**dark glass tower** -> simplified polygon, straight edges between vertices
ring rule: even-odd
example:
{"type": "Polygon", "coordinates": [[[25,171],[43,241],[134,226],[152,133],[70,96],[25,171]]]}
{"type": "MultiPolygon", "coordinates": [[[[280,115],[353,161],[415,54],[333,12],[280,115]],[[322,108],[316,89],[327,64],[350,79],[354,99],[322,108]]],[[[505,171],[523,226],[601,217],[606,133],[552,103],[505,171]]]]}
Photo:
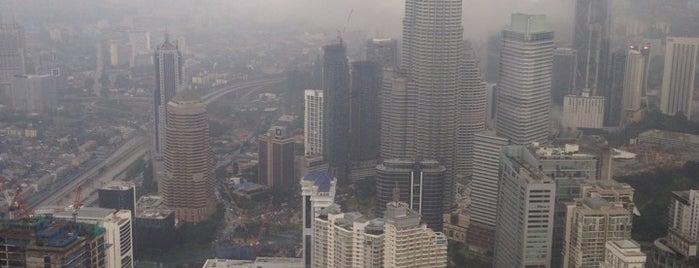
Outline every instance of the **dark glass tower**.
{"type": "Polygon", "coordinates": [[[428,227],[436,231],[441,231],[443,226],[443,205],[444,185],[446,181],[446,169],[436,161],[430,160],[415,161],[409,160],[389,159],[377,166],[377,172],[376,197],[375,210],[378,216],[382,217],[386,209],[386,204],[393,201],[394,188],[398,187],[399,191],[400,201],[408,204],[410,208],[421,214],[423,219],[428,227]]]}
{"type": "Polygon", "coordinates": [[[374,161],[379,158],[380,128],[380,122],[379,91],[382,85],[381,66],[371,61],[352,62],[350,109],[350,153],[349,157],[352,162],[374,161]]]}
{"type": "Polygon", "coordinates": [[[578,53],[578,64],[576,81],[578,90],[589,88],[593,95],[601,95],[607,97],[610,92],[605,84],[605,77],[607,77],[606,69],[609,57],[610,41],[610,0],[576,0],[574,29],[573,32],[573,45],[578,53]]]}
{"type": "Polygon", "coordinates": [[[154,93],[154,124],[155,128],[154,135],[154,151],[157,158],[161,156],[164,145],[165,133],[165,129],[167,125],[167,104],[175,95],[180,88],[183,79],[182,74],[182,57],[176,45],[172,44],[167,35],[164,42],[157,48],[154,56],[154,60],[156,80],[156,87],[154,93]]]}
{"type": "Polygon", "coordinates": [[[331,172],[341,181],[346,178],[348,158],[350,105],[350,88],[349,67],[346,52],[345,44],[339,43],[337,44],[330,44],[323,47],[322,88],[325,100],[323,105],[324,117],[323,127],[324,129],[324,150],[323,154],[330,167],[331,172]]]}

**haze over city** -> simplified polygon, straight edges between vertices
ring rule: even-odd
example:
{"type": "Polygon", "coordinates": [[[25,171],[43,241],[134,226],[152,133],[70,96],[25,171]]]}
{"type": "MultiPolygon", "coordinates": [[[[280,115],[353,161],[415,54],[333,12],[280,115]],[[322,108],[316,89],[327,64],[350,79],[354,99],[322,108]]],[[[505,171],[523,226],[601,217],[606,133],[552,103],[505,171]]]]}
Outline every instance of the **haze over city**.
{"type": "Polygon", "coordinates": [[[623,268],[699,267],[699,214],[699,126],[699,0],[157,0],[0,0],[0,267],[290,267],[294,268],[355,267],[465,267],[623,268]]]}

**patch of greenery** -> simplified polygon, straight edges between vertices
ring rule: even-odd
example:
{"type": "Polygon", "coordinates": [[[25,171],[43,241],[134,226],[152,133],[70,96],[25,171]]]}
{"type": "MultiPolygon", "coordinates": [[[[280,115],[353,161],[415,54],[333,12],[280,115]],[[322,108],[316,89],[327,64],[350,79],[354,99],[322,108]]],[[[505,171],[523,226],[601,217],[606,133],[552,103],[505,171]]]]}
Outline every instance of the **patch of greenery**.
{"type": "Polygon", "coordinates": [[[634,201],[642,216],[636,216],[633,221],[632,237],[637,241],[651,242],[658,238],[665,236],[667,229],[667,219],[668,207],[671,201],[672,191],[682,191],[692,189],[696,189],[699,185],[699,162],[692,161],[686,163],[682,168],[663,168],[648,172],[636,175],[614,178],[619,181],[627,183],[635,189],[634,197],[634,201]]]}

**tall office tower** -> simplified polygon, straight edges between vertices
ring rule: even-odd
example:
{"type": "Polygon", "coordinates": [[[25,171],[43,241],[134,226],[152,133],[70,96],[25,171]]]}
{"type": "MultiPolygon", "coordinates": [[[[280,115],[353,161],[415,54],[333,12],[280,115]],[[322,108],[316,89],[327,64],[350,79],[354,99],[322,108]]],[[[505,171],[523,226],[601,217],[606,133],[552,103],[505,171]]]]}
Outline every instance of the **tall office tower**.
{"type": "Polygon", "coordinates": [[[417,161],[402,159],[388,159],[376,167],[376,193],[375,212],[380,216],[386,216],[386,204],[393,200],[395,187],[398,187],[400,201],[407,203],[411,209],[416,211],[422,215],[422,219],[426,223],[428,227],[436,231],[441,231],[443,224],[443,206],[444,184],[446,180],[446,172],[445,167],[438,162],[433,160],[427,160],[417,161]]]}
{"type": "Polygon", "coordinates": [[[454,143],[455,150],[454,154],[455,160],[454,169],[458,175],[469,175],[473,172],[474,142],[474,135],[485,130],[486,106],[486,84],[479,67],[475,53],[469,42],[464,42],[465,55],[464,56],[461,70],[463,87],[457,95],[457,113],[462,115],[458,117],[456,129],[456,137],[454,143]]]}
{"type": "Polygon", "coordinates": [[[58,96],[56,85],[55,77],[51,75],[15,75],[11,81],[11,94],[12,106],[15,110],[30,113],[49,113],[56,110],[58,103],[58,96]]]}
{"type": "Polygon", "coordinates": [[[611,57],[611,69],[608,73],[609,77],[608,85],[609,89],[608,95],[604,96],[605,100],[604,125],[607,126],[619,126],[621,122],[622,114],[624,85],[626,69],[627,56],[628,52],[627,49],[619,49],[612,52],[611,57]]]}
{"type": "Polygon", "coordinates": [[[366,41],[366,45],[364,53],[364,59],[368,61],[372,61],[378,64],[382,67],[392,67],[398,65],[398,43],[396,39],[377,38],[373,38],[366,41]]]}
{"type": "Polygon", "coordinates": [[[559,107],[563,107],[563,100],[564,96],[574,94],[575,90],[575,80],[577,73],[577,52],[575,49],[567,48],[557,48],[554,50],[553,59],[551,93],[553,104],[559,107]]]}
{"type": "Polygon", "coordinates": [[[610,13],[610,0],[576,0],[575,9],[575,17],[573,33],[573,48],[577,50],[578,54],[578,59],[576,83],[576,89],[581,90],[586,88],[590,89],[593,95],[602,95],[608,98],[607,92],[603,92],[605,87],[604,83],[609,54],[610,44],[610,26],[611,22],[610,13]]]}
{"type": "Polygon", "coordinates": [[[584,89],[581,95],[568,95],[564,97],[563,116],[560,124],[564,127],[573,128],[602,128],[604,124],[605,98],[598,96],[590,96],[589,89],[584,89]]]}
{"type": "Polygon", "coordinates": [[[634,240],[627,239],[625,240],[607,241],[605,247],[605,255],[604,260],[599,267],[602,268],[646,268],[646,254],[641,251],[641,246],[634,240]]]}
{"type": "Polygon", "coordinates": [[[331,172],[341,180],[345,179],[348,158],[349,140],[350,100],[350,85],[349,68],[345,45],[341,43],[327,45],[323,47],[322,86],[324,99],[323,106],[323,154],[324,158],[329,164],[331,172]]]}
{"type": "Polygon", "coordinates": [[[443,268],[447,266],[447,239],[445,235],[440,232],[436,232],[430,229],[424,224],[420,222],[420,214],[409,208],[408,204],[401,202],[396,199],[386,205],[386,211],[384,215],[385,222],[384,227],[384,251],[383,267],[390,268],[436,268],[440,267],[443,268]]]}
{"type": "Polygon", "coordinates": [[[465,115],[458,112],[457,107],[460,94],[465,94],[463,86],[463,69],[464,61],[462,15],[462,0],[450,0],[428,1],[406,0],[405,15],[403,20],[402,69],[406,74],[408,95],[414,98],[414,111],[410,111],[408,120],[414,121],[414,133],[406,142],[414,144],[414,151],[409,151],[405,157],[411,158],[415,157],[437,160],[447,168],[447,177],[444,193],[446,208],[451,208],[453,192],[453,175],[464,174],[465,170],[456,170],[455,164],[467,161],[467,159],[455,159],[456,145],[461,143],[454,140],[466,138],[456,132],[457,123],[461,122],[459,117],[465,115]]]}
{"type": "Polygon", "coordinates": [[[112,181],[98,190],[98,206],[101,208],[106,208],[120,210],[124,209],[132,212],[132,216],[135,213],[136,203],[135,184],[133,182],[117,181],[112,181]]]}
{"type": "Polygon", "coordinates": [[[511,23],[503,32],[500,78],[498,85],[498,105],[496,130],[499,134],[509,139],[514,144],[524,144],[548,140],[551,100],[551,81],[553,52],[554,48],[553,40],[553,33],[545,28],[545,15],[512,14],[511,23]]]}
{"type": "Polygon", "coordinates": [[[320,215],[321,210],[328,207],[333,204],[336,190],[337,179],[328,173],[317,171],[313,171],[305,176],[300,182],[301,186],[301,192],[303,199],[302,203],[303,241],[303,249],[304,267],[308,268],[316,266],[312,266],[313,247],[313,225],[314,219],[320,215]]]}
{"type": "Polygon", "coordinates": [[[286,127],[278,126],[272,126],[266,134],[258,137],[258,181],[263,184],[273,188],[291,188],[296,184],[297,180],[295,176],[294,164],[295,150],[295,141],[289,134],[286,127]]]}
{"type": "Polygon", "coordinates": [[[636,46],[631,46],[628,51],[625,72],[623,98],[623,118],[627,121],[633,117],[633,115],[641,109],[641,98],[643,94],[644,80],[646,68],[645,58],[636,46]]]}
{"type": "Polygon", "coordinates": [[[309,156],[322,156],[323,152],[323,115],[323,104],[324,106],[323,90],[306,89],[304,93],[304,155],[309,156]]]}
{"type": "Polygon", "coordinates": [[[387,69],[384,73],[384,86],[381,97],[381,126],[380,159],[404,158],[408,156],[410,152],[413,152],[415,145],[414,140],[416,128],[415,113],[417,109],[416,99],[413,92],[408,90],[407,79],[396,69],[387,69]]]}
{"type": "Polygon", "coordinates": [[[0,22],[0,81],[9,82],[5,79],[9,79],[16,75],[26,75],[25,42],[23,28],[14,23],[4,23],[0,22]]]}
{"type": "Polygon", "coordinates": [[[471,182],[471,190],[469,214],[470,216],[470,223],[466,239],[472,251],[478,252],[487,256],[492,256],[494,244],[497,215],[498,184],[499,178],[499,163],[500,153],[503,147],[510,143],[507,139],[496,135],[492,130],[475,134],[473,147],[474,153],[473,165],[474,165],[471,182]]]}
{"type": "Polygon", "coordinates": [[[176,94],[182,84],[183,64],[181,55],[176,46],[170,42],[167,35],[164,43],[157,47],[154,57],[154,61],[156,78],[156,87],[154,93],[154,124],[155,128],[154,135],[154,152],[156,160],[159,160],[163,152],[165,137],[165,132],[167,125],[167,109],[168,103],[176,94]]]}
{"type": "Polygon", "coordinates": [[[695,75],[697,58],[699,53],[699,38],[668,37],[667,40],[665,61],[660,103],[660,110],[663,114],[674,115],[679,112],[683,113],[688,119],[691,117],[692,111],[693,94],[695,83],[695,75]]]}
{"type": "Polygon", "coordinates": [[[44,217],[32,217],[26,219],[20,224],[11,224],[3,225],[0,229],[0,265],[4,267],[70,267],[103,268],[108,267],[105,261],[105,232],[100,228],[94,228],[93,224],[81,223],[75,224],[68,220],[57,219],[48,223],[44,217]]]}
{"type": "MultiPolygon", "coordinates": [[[[75,219],[80,223],[84,223],[98,226],[104,229],[104,242],[108,245],[105,249],[106,268],[121,268],[134,267],[134,261],[132,219],[133,219],[131,211],[125,210],[118,211],[114,209],[83,207],[78,211],[75,219]]],[[[69,220],[73,220],[73,210],[60,207],[46,207],[35,210],[35,215],[51,215],[51,217],[58,219],[69,220]]]]}
{"type": "Polygon", "coordinates": [[[563,267],[578,268],[595,268],[599,267],[601,263],[605,261],[605,244],[610,241],[630,239],[631,235],[632,216],[631,212],[624,208],[622,202],[610,202],[600,197],[588,197],[576,200],[576,202],[568,204],[566,236],[563,260],[563,267]]]}
{"type": "Polygon", "coordinates": [[[500,174],[497,223],[495,235],[494,268],[550,267],[552,238],[556,189],[555,181],[538,169],[535,155],[525,146],[506,146],[501,153],[500,160],[500,174]]]}
{"type": "Polygon", "coordinates": [[[380,140],[380,120],[379,91],[381,90],[382,80],[381,70],[379,65],[373,62],[367,61],[352,62],[350,102],[349,149],[349,159],[353,164],[369,161],[375,167],[376,162],[379,158],[380,140]]]}
{"type": "Polygon", "coordinates": [[[207,105],[197,97],[192,96],[193,92],[183,91],[169,102],[167,110],[168,117],[163,151],[164,165],[164,176],[159,182],[159,191],[165,204],[174,211],[178,220],[186,222],[197,223],[209,218],[215,210],[216,203],[214,193],[213,158],[209,140],[209,129],[206,111],[207,105]]]}
{"type": "Polygon", "coordinates": [[[380,219],[368,220],[358,212],[342,213],[338,204],[333,204],[320,212],[313,222],[313,246],[312,267],[358,267],[383,268],[384,246],[384,222],[380,219]]]}

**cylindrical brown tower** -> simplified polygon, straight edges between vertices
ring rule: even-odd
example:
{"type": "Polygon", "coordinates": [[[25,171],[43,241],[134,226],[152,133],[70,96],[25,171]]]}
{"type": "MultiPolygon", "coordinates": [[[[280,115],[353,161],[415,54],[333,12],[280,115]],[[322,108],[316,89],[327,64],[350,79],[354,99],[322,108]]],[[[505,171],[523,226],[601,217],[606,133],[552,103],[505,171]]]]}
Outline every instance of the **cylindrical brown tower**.
{"type": "Polygon", "coordinates": [[[186,222],[196,223],[206,219],[214,212],[215,206],[213,169],[213,161],[209,138],[209,130],[206,113],[206,104],[198,98],[181,94],[168,103],[167,124],[165,135],[165,144],[163,156],[164,160],[164,175],[159,184],[159,191],[166,205],[175,211],[177,219],[186,222]]]}

